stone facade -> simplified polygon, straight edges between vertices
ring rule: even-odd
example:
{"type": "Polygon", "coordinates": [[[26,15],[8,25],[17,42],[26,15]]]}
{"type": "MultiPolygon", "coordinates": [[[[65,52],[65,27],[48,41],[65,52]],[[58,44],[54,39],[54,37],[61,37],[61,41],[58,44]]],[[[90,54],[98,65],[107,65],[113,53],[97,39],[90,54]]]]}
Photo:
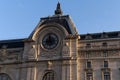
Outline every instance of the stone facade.
{"type": "Polygon", "coordinates": [[[33,31],[28,38],[23,39],[5,40],[0,41],[0,80],[119,80],[120,78],[120,31],[112,32],[95,33],[91,34],[78,34],[76,28],[69,15],[63,15],[63,13],[60,6],[59,2],[55,11],[55,15],[51,17],[46,17],[41,19],[37,26],[33,31]]]}

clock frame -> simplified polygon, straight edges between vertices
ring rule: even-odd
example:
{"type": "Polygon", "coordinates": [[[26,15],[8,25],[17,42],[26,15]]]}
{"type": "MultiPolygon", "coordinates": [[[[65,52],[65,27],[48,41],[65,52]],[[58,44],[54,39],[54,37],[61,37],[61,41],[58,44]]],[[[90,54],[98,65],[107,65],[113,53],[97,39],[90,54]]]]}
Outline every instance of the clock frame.
{"type": "Polygon", "coordinates": [[[42,40],[42,46],[46,49],[50,50],[55,48],[58,44],[59,40],[57,35],[53,33],[48,33],[45,35],[44,36],[42,40]]]}

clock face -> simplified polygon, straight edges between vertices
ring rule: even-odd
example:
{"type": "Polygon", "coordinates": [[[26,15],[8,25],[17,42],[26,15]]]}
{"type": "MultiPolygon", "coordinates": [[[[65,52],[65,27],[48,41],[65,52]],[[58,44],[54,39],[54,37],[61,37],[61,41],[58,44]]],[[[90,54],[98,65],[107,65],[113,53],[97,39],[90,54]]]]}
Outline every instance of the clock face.
{"type": "Polygon", "coordinates": [[[45,35],[42,40],[42,44],[44,48],[48,49],[52,49],[56,47],[58,43],[58,36],[56,34],[52,33],[49,33],[45,35]]]}

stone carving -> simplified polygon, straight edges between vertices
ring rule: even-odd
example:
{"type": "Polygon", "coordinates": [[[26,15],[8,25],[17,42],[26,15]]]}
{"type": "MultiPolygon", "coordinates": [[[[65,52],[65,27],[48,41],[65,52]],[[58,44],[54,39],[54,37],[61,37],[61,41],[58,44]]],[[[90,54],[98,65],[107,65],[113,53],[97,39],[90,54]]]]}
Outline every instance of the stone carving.
{"type": "Polygon", "coordinates": [[[7,52],[7,59],[10,60],[16,60],[20,59],[20,55],[21,51],[19,50],[11,50],[7,52]]]}
{"type": "Polygon", "coordinates": [[[0,61],[5,61],[3,60],[7,59],[7,47],[5,46],[4,45],[0,51],[0,61]]]}
{"type": "Polygon", "coordinates": [[[49,71],[52,67],[52,62],[50,61],[49,60],[47,64],[48,66],[49,71]]]}
{"type": "Polygon", "coordinates": [[[45,52],[41,52],[40,56],[43,57],[49,58],[56,57],[59,53],[59,51],[55,50],[54,51],[50,52],[52,51],[48,52],[50,51],[47,52],[43,51],[45,52]]]}
{"type": "Polygon", "coordinates": [[[63,56],[68,56],[70,51],[68,43],[64,43],[62,52],[63,56]]]}
{"type": "Polygon", "coordinates": [[[28,53],[28,59],[36,59],[35,46],[36,45],[32,45],[31,48],[28,53]]]}
{"type": "Polygon", "coordinates": [[[20,50],[16,50],[15,48],[15,50],[11,49],[7,49],[7,46],[3,46],[1,50],[0,51],[0,60],[1,62],[6,61],[14,61],[19,59],[21,51],[20,50]]]}
{"type": "Polygon", "coordinates": [[[41,47],[40,46],[39,57],[49,58],[58,57],[62,55],[60,53],[62,52],[60,50],[62,49],[59,47],[49,50],[44,49],[41,47]]]}
{"type": "Polygon", "coordinates": [[[110,57],[119,57],[120,55],[119,56],[119,51],[109,51],[105,52],[103,51],[99,52],[95,51],[97,52],[79,52],[78,54],[80,58],[94,58],[99,57],[103,58],[110,57]]]}

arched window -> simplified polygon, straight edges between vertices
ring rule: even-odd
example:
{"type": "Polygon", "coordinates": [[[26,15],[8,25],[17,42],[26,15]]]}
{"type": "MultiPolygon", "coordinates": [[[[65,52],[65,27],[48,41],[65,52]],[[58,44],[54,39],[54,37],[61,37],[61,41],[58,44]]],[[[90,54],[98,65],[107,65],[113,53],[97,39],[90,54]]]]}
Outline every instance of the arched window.
{"type": "Polygon", "coordinates": [[[110,76],[110,72],[104,72],[104,80],[111,80],[110,76]]]}
{"type": "Polygon", "coordinates": [[[93,76],[92,72],[88,72],[87,74],[86,72],[86,80],[93,80],[93,76]]]}
{"type": "Polygon", "coordinates": [[[44,75],[42,80],[55,80],[54,72],[52,71],[48,71],[48,72],[44,74],[46,75],[44,75]]]}
{"type": "Polygon", "coordinates": [[[7,74],[1,73],[0,74],[0,80],[11,80],[9,76],[7,74]]]}

